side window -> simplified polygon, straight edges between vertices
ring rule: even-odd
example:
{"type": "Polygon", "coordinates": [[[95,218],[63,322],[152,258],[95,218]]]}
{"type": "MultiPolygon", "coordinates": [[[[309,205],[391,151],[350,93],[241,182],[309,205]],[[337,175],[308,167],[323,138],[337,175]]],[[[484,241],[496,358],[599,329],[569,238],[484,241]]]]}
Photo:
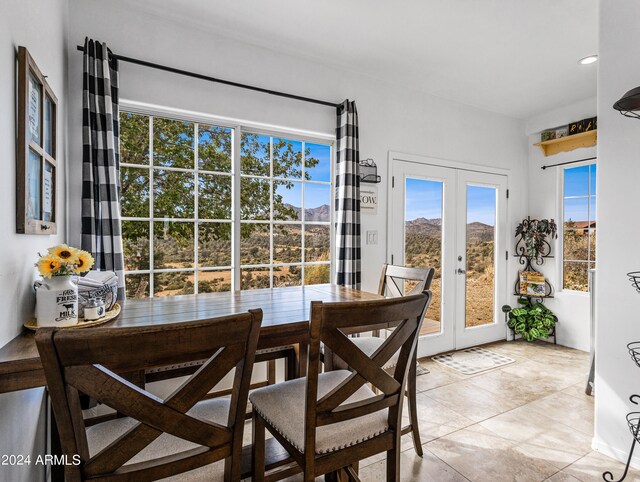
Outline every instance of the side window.
{"type": "Polygon", "coordinates": [[[564,169],[563,201],[563,288],[568,290],[583,291],[588,291],[588,270],[595,268],[596,253],[596,163],[577,167],[564,169]]]}

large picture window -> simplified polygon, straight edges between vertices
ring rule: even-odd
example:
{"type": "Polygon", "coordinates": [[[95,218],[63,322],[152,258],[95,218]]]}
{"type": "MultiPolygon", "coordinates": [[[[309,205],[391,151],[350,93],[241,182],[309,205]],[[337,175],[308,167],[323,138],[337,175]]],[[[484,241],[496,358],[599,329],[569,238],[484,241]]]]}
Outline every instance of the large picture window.
{"type": "Polygon", "coordinates": [[[577,167],[564,169],[563,220],[563,287],[568,290],[588,291],[588,270],[595,268],[596,252],[596,163],[577,167]]]}
{"type": "Polygon", "coordinates": [[[121,114],[121,203],[127,297],[138,298],[324,283],[330,282],[331,244],[331,145],[322,141],[299,140],[262,134],[243,129],[127,112],[121,114]]]}

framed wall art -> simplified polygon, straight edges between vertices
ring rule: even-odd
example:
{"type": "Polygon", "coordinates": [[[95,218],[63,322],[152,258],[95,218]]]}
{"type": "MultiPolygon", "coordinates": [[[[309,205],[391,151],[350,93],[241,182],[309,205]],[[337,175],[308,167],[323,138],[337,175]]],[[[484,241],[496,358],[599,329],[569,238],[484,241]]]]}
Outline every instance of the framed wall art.
{"type": "Polygon", "coordinates": [[[56,234],[57,146],[56,130],[57,126],[57,99],[40,70],[25,47],[18,47],[18,103],[16,163],[17,167],[16,190],[17,199],[16,222],[16,232],[26,234],[56,234]]]}

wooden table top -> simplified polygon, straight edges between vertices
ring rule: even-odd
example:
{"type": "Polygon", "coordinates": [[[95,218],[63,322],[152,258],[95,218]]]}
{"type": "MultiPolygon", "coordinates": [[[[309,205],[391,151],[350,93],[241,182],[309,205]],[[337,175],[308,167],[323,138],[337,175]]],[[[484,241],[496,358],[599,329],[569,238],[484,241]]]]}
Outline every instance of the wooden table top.
{"type": "MultiPolygon", "coordinates": [[[[311,300],[329,302],[380,299],[379,295],[333,285],[309,285],[311,286],[253,290],[171,297],[162,297],[140,300],[128,300],[123,303],[121,314],[113,321],[100,326],[86,329],[99,329],[103,327],[128,327],[146,325],[160,325],[168,323],[201,320],[245,311],[255,308],[261,308],[264,313],[259,344],[259,348],[268,348],[286,344],[306,341],[311,300]]],[[[34,340],[34,333],[26,330],[0,349],[0,393],[29,388],[44,386],[44,376],[40,360],[34,340]]]]}

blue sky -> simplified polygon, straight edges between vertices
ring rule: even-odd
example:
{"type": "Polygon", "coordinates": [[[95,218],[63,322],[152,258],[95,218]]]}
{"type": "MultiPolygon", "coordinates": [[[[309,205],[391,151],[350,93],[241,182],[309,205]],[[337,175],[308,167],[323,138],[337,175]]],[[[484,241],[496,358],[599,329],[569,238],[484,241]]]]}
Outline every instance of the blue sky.
{"type": "Polygon", "coordinates": [[[443,188],[443,182],[407,178],[405,194],[406,198],[406,214],[405,218],[407,221],[416,219],[422,217],[429,219],[442,218],[443,188]]]}
{"type": "MultiPolygon", "coordinates": [[[[312,168],[306,167],[306,172],[310,180],[317,181],[330,182],[331,178],[331,149],[329,145],[305,143],[305,148],[309,150],[309,156],[318,159],[318,164],[312,168]]],[[[306,183],[304,188],[305,192],[305,208],[314,208],[325,204],[329,205],[331,196],[330,185],[323,185],[306,183]]],[[[303,187],[301,182],[291,181],[292,186],[288,189],[283,184],[279,184],[276,178],[274,181],[274,189],[276,193],[281,195],[284,203],[287,203],[300,208],[302,204],[302,191],[303,187]]],[[[270,136],[260,135],[259,140],[260,146],[269,146],[270,136]]],[[[300,152],[303,144],[299,141],[292,141],[287,141],[292,144],[295,151],[300,152]]],[[[261,148],[257,155],[268,158],[268,147],[266,150],[261,148]]],[[[274,142],[278,142],[278,138],[274,138],[274,142]]]]}
{"type": "MultiPolygon", "coordinates": [[[[406,220],[413,220],[420,217],[430,219],[442,217],[443,187],[443,182],[408,178],[406,182],[406,220]]],[[[495,188],[476,186],[468,186],[467,195],[468,217],[467,222],[480,222],[490,225],[495,225],[495,188]]]]}
{"type": "Polygon", "coordinates": [[[575,221],[586,221],[590,218],[595,221],[596,195],[596,164],[565,169],[564,174],[564,221],[572,220],[575,221]],[[589,214],[589,207],[590,205],[591,214],[589,214]]]}

